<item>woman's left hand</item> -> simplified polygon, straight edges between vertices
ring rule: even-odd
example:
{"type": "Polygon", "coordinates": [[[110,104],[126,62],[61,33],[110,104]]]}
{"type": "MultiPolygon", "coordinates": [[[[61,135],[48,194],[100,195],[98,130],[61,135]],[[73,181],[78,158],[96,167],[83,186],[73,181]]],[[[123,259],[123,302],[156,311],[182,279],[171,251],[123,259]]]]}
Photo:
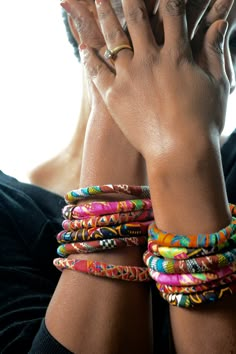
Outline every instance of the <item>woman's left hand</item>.
{"type": "MultiPolygon", "coordinates": [[[[152,32],[143,0],[126,0],[123,4],[124,11],[134,51],[124,49],[118,53],[115,59],[115,72],[88,46],[84,43],[80,46],[82,58],[89,74],[101,95],[111,115],[128,139],[144,157],[154,156],[168,159],[173,157],[172,152],[177,148],[186,149],[186,141],[191,145],[195,136],[203,136],[210,137],[214,134],[219,135],[223,128],[227,101],[229,90],[229,83],[225,72],[224,61],[224,36],[226,29],[226,21],[218,21],[212,24],[205,35],[200,53],[194,54],[192,50],[187,27],[185,0],[161,0],[159,10],[163,18],[164,34],[164,42],[163,46],[158,46],[152,32]]],[[[107,47],[111,49],[124,44],[129,44],[129,39],[123,31],[114,13],[108,0],[97,0],[97,7],[98,17],[107,47]]]]}

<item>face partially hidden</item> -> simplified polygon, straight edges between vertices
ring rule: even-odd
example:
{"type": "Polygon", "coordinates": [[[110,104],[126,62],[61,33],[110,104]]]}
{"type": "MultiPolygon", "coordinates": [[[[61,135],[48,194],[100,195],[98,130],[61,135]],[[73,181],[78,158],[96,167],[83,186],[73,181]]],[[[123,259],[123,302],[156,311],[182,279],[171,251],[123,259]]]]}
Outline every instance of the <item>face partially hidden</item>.
{"type": "MultiPolygon", "coordinates": [[[[235,83],[236,67],[236,0],[229,16],[227,20],[229,25],[226,37],[225,46],[225,51],[226,55],[225,56],[226,70],[228,78],[230,82],[231,88],[231,92],[233,91],[236,85],[235,83]]],[[[122,7],[121,0],[110,0],[112,5],[123,28],[125,29],[126,25],[122,7]]],[[[159,1],[160,0],[145,0],[146,5],[149,13],[151,17],[155,8],[159,1]]],[[[96,13],[94,5],[94,0],[81,0],[87,3],[89,8],[94,14],[96,17],[96,13]]],[[[212,5],[215,1],[217,0],[212,0],[212,5]]]]}
{"type": "MultiPolygon", "coordinates": [[[[228,30],[225,43],[225,50],[226,54],[225,59],[227,76],[228,76],[231,86],[231,92],[233,91],[236,85],[235,81],[236,69],[236,2],[235,2],[232,9],[230,14],[227,20],[229,24],[228,30]]],[[[114,9],[123,28],[125,28],[125,20],[121,4],[121,0],[111,0],[111,3],[114,9]]],[[[155,8],[159,1],[157,0],[145,0],[148,11],[151,17],[155,8]]],[[[212,4],[216,1],[213,0],[212,4]]]]}

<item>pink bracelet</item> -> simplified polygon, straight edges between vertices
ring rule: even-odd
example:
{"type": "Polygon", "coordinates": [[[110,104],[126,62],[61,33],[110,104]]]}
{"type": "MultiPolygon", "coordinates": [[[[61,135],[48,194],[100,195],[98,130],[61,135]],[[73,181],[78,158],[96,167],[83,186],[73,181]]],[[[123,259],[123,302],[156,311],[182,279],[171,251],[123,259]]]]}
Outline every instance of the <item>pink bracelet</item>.
{"type": "Polygon", "coordinates": [[[157,283],[156,286],[159,291],[168,294],[188,294],[201,292],[210,290],[223,286],[230,284],[236,281],[236,273],[234,273],[224,278],[207,283],[191,286],[175,286],[165,285],[157,283]]]}
{"type": "Polygon", "coordinates": [[[61,258],[56,258],[53,262],[54,266],[61,271],[67,269],[89,274],[95,276],[104,277],[121,280],[139,282],[146,282],[151,280],[148,273],[148,269],[145,267],[125,266],[108,264],[101,262],[90,260],[67,259],[61,258]]]}
{"type": "Polygon", "coordinates": [[[76,219],[88,216],[99,216],[113,214],[133,211],[140,210],[147,210],[152,209],[152,204],[150,199],[134,199],[136,200],[116,201],[99,201],[89,202],[77,205],[69,204],[64,207],[62,213],[64,216],[69,214],[76,219]]]}
{"type": "Polygon", "coordinates": [[[227,266],[211,273],[205,273],[183,274],[167,274],[158,272],[148,268],[150,276],[153,279],[159,284],[175,286],[193,286],[197,284],[201,284],[210,282],[214,280],[220,279],[232,274],[236,271],[236,261],[229,266],[227,266]]]}
{"type": "Polygon", "coordinates": [[[69,220],[63,221],[62,225],[65,230],[69,228],[73,230],[77,230],[83,228],[89,228],[105,226],[113,226],[136,221],[146,221],[153,220],[153,213],[152,209],[148,210],[144,210],[113,214],[111,215],[95,216],[85,217],[78,220],[74,220],[70,214],[64,216],[69,220]]]}

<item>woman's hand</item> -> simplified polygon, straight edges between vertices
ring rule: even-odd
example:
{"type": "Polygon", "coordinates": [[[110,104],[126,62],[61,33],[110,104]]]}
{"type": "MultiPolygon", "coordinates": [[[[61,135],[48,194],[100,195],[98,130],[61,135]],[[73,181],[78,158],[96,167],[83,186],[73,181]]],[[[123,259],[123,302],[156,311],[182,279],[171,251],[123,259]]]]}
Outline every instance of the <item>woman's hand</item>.
{"type": "MultiPolygon", "coordinates": [[[[229,88],[229,83],[225,72],[223,50],[226,25],[225,21],[218,21],[212,24],[205,34],[200,55],[195,55],[192,50],[187,27],[185,0],[161,0],[159,10],[163,20],[164,34],[165,40],[162,46],[157,45],[151,29],[144,3],[140,0],[126,0],[123,5],[125,15],[134,51],[126,49],[119,52],[115,61],[115,72],[88,46],[83,43],[80,48],[84,63],[90,76],[101,95],[110,113],[128,139],[145,158],[149,156],[153,157],[169,155],[175,148],[186,149],[186,143],[193,144],[193,138],[196,136],[209,138],[213,133],[219,135],[223,127],[229,88]]],[[[129,39],[123,31],[107,0],[98,1],[97,10],[100,24],[107,47],[111,49],[123,44],[129,44],[129,39]]]]}

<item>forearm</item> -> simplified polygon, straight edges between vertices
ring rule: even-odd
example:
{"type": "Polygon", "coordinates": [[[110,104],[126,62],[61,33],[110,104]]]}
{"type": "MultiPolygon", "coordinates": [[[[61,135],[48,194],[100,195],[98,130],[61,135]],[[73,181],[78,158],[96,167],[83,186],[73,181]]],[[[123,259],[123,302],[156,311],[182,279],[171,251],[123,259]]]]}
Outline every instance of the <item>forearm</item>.
{"type": "Polygon", "coordinates": [[[84,155],[81,173],[80,185],[83,186],[98,184],[97,185],[110,183],[117,184],[121,184],[140,185],[147,184],[146,175],[146,169],[144,160],[140,154],[135,150],[122,133],[115,123],[107,113],[102,110],[97,109],[96,112],[92,111],[89,121],[85,139],[84,155]],[[100,112],[98,116],[97,112],[100,112]]]}
{"type": "MultiPolygon", "coordinates": [[[[46,319],[46,324],[49,331],[60,343],[75,353],[117,354],[152,353],[152,321],[151,312],[150,289],[148,284],[133,283],[124,281],[101,278],[66,270],[62,275],[47,312],[46,319]],[[63,303],[63,311],[57,311],[62,305],[63,303]]],[[[90,119],[87,129],[83,159],[82,173],[80,182],[81,186],[115,183],[140,184],[144,182],[144,174],[143,161],[126,140],[112,121],[109,116],[94,114],[90,119]]],[[[144,266],[142,259],[143,250],[138,247],[110,251],[88,255],[73,255],[72,258],[91,259],[121,265],[144,266]]]]}
{"type": "MultiPolygon", "coordinates": [[[[152,334],[149,292],[149,285],[95,277],[67,270],[69,271],[64,271],[54,294],[46,315],[46,324],[49,331],[55,338],[67,348],[73,352],[78,353],[110,354],[151,353],[152,334]]],[[[141,261],[142,257],[141,252],[134,249],[128,250],[116,251],[100,254],[90,256],[89,259],[94,259],[115,264],[130,264],[138,266],[142,265],[141,261]]]]}
{"type": "MultiPolygon", "coordinates": [[[[218,153],[218,149],[211,145],[204,153],[195,155],[194,147],[186,147],[186,152],[191,151],[192,158],[190,160],[187,153],[181,155],[178,161],[178,153],[175,159],[170,164],[170,174],[160,175],[160,168],[156,168],[154,163],[148,163],[148,172],[156,222],[159,228],[177,234],[188,234],[209,233],[218,231],[230,223],[231,218],[227,202],[221,168],[221,164],[218,153]]],[[[195,310],[182,309],[174,306],[170,306],[171,321],[174,340],[177,353],[185,354],[206,353],[220,354],[221,353],[236,353],[235,331],[236,325],[235,315],[236,309],[235,297],[230,297],[225,301],[221,301],[217,303],[209,305],[203,305],[195,310]]]]}

